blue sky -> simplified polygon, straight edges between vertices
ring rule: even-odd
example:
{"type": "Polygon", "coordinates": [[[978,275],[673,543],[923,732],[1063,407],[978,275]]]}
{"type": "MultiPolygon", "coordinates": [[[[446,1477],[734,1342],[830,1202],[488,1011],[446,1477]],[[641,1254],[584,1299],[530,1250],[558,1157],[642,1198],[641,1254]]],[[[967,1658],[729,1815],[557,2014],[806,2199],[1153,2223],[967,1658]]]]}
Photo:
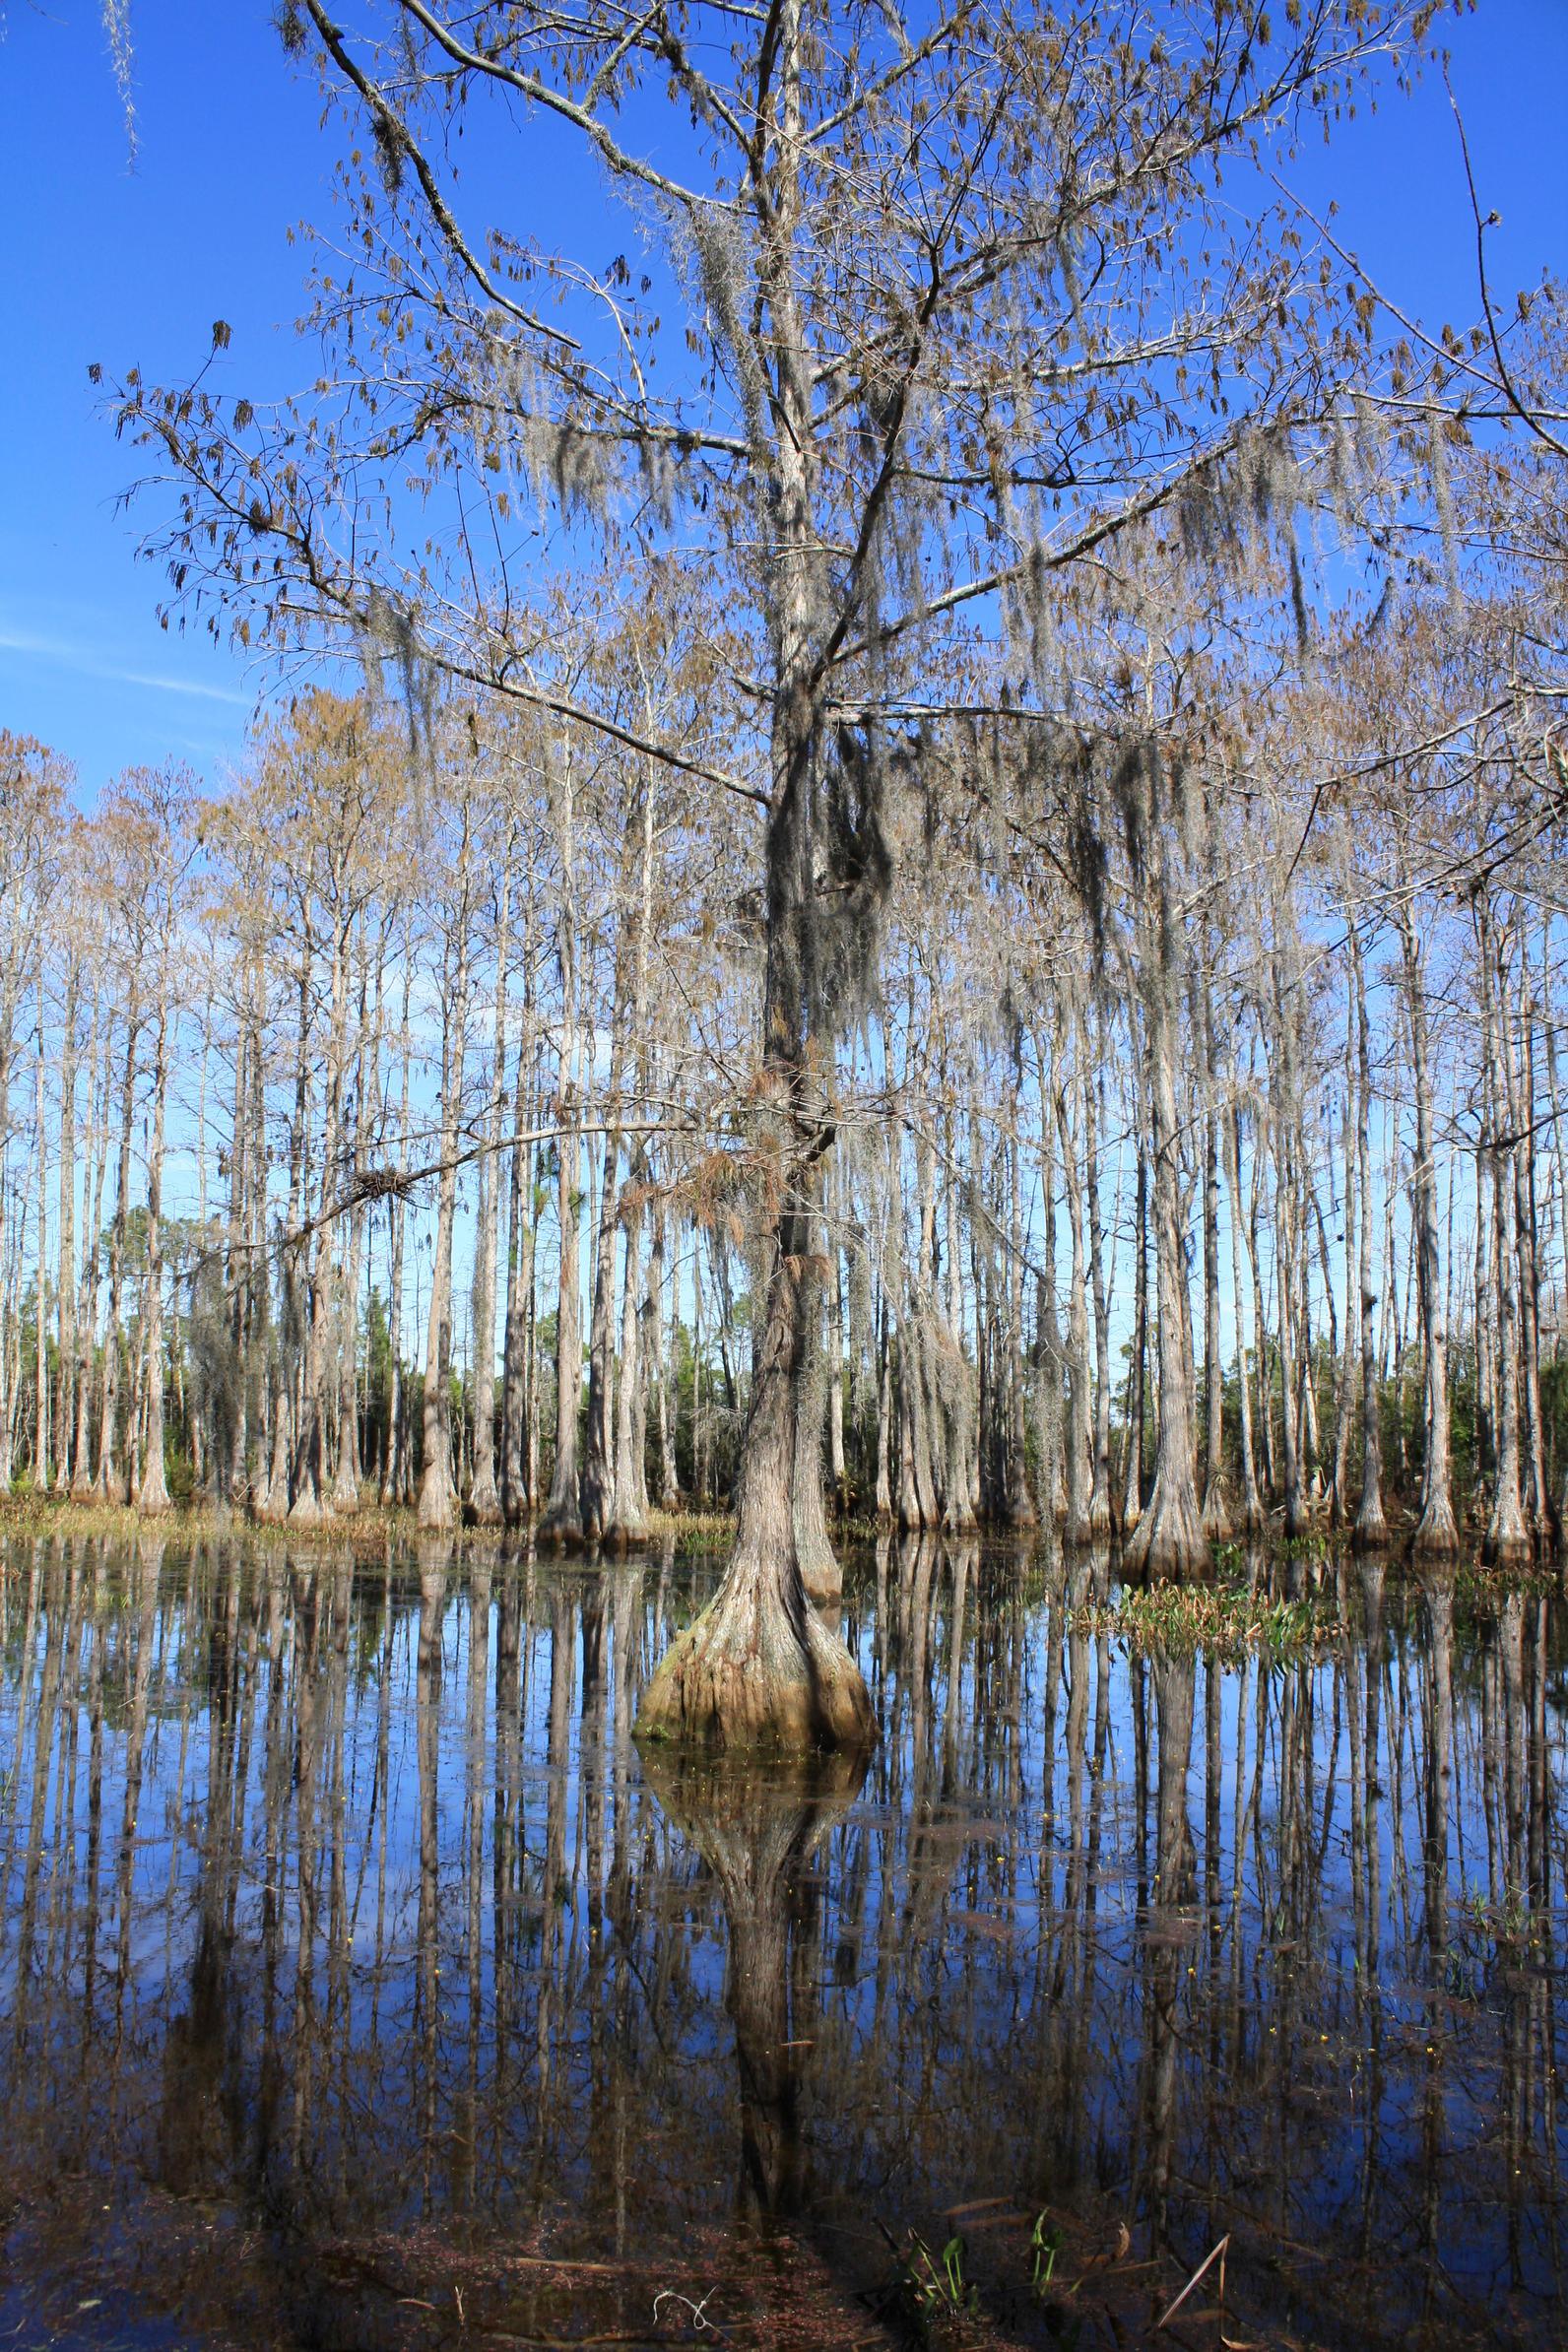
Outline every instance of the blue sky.
{"type": "MultiPolygon", "coordinates": [[[[96,0],[8,0],[0,62],[0,724],[41,737],[76,761],[84,805],[126,763],[183,757],[215,784],[241,751],[244,723],[264,677],[208,640],[162,632],[155,618],[156,574],[132,560],[136,524],[115,506],[137,466],[98,412],[86,372],[94,359],[116,372],[135,360],[154,380],[181,376],[202,362],[218,316],[234,328],[224,376],[254,395],[294,387],[309,369],[289,329],[300,306],[304,251],[287,233],[300,220],[327,221],[338,125],[322,128],[317,91],[288,68],[262,0],[143,0],[134,15],[138,163],[128,171],[126,132],[96,0]]],[[[1563,136],[1568,68],[1568,0],[1481,0],[1474,14],[1433,29],[1449,44],[1484,207],[1504,216],[1487,248],[1505,300],[1548,266],[1568,273],[1568,178],[1563,136]]],[[[1297,167],[1296,184],[1317,207],[1338,200],[1340,233],[1387,290],[1433,324],[1474,315],[1473,236],[1454,123],[1440,79],[1430,74],[1411,102],[1389,94],[1297,167]]],[[[601,203],[592,172],[567,168],[555,141],[531,136],[521,153],[535,184],[508,190],[508,217],[527,215],[544,242],[564,241],[601,203]]],[[[627,236],[606,219],[607,253],[627,236]]]]}

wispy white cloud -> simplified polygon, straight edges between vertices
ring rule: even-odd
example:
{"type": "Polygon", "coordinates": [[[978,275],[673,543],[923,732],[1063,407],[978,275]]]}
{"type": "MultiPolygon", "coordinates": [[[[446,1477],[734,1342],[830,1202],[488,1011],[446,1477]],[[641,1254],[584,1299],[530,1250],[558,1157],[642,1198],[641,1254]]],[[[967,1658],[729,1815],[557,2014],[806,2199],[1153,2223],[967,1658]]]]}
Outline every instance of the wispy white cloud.
{"type": "Polygon", "coordinates": [[[47,661],[104,681],[248,708],[253,697],[240,691],[178,678],[144,672],[105,660],[79,644],[14,629],[0,623],[0,653],[13,653],[47,661]]]}

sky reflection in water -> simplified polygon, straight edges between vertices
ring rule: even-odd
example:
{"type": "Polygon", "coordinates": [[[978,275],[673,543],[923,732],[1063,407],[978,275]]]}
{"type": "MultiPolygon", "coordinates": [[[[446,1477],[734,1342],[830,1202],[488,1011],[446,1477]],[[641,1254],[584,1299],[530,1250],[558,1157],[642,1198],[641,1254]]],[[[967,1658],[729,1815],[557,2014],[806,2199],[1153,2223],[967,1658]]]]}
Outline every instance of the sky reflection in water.
{"type": "Polygon", "coordinates": [[[1028,2294],[1034,2215],[1063,2230],[1074,2276],[1090,2245],[1183,2277],[1226,2230],[1233,2335],[1285,2330],[1310,2343],[1560,2341],[1564,2131],[1554,2060],[1562,1993],[1563,1604],[1537,1591],[1480,1604],[1445,1581],[1325,1563],[1342,1621],[1311,1661],[1274,1665],[1126,1653],[1078,1616],[1107,1566],[1047,1550],[882,1545],[850,1561],[843,1624],[879,1700],[884,1738],[866,1772],[704,1773],[631,1745],[637,1684],[717,1573],[672,1556],[584,1574],[442,1545],[372,1567],[241,1544],[15,1544],[4,1576],[0,1700],[0,2120],[6,2223],[0,2331],[19,2341],[175,2341],[188,2332],[435,2341],[456,2297],[470,2340],[590,2314],[649,2328],[651,2290],[725,2280],[732,2341],[792,2341],[785,2308],[757,2334],[782,2248],[802,2245],[866,2343],[906,2229],[941,2245],[961,2206],[967,2275],[1009,2337],[1046,2342],[1061,2318],[1028,2294]],[[506,2251],[506,2289],[440,2271],[451,2249],[506,2251]],[[565,2307],[540,2253],[589,2263],[565,2307]]]}

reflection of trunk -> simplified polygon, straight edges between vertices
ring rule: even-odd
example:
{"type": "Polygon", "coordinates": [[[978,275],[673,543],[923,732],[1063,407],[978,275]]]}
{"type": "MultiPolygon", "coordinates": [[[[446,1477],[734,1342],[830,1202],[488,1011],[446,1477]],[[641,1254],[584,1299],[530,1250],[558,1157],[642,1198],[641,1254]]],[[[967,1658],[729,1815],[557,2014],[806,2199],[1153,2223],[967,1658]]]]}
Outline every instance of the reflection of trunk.
{"type": "Polygon", "coordinates": [[[727,2004],[735,2026],[741,2118],[741,2204],[763,2214],[786,2214],[798,2208],[807,2192],[799,2122],[801,2079],[813,2016],[791,2008],[792,1990],[799,1998],[812,1973],[792,1969],[792,1932],[806,1913],[811,1852],[855,1801],[866,1773],[865,1756],[822,1757],[784,1772],[729,1777],[659,1755],[648,1760],[647,1771],[660,1803],[718,1878],[728,1922],[727,2004]]]}
{"type": "Polygon", "coordinates": [[[1186,1945],[1176,1922],[1159,1916],[1193,1901],[1196,1889],[1196,1848],[1188,1815],[1187,1790],[1194,1720],[1196,1669],[1193,1656],[1169,1657],[1157,1651],[1149,1656],[1148,1668],[1156,1703],[1158,1730],[1156,1843],[1153,1901],[1146,1936],[1147,1965],[1149,2193],[1158,2220],[1168,2185],[1174,2133],[1174,2099],[1179,2036],[1175,2018],[1186,1945]]]}
{"type": "Polygon", "coordinates": [[[422,2123],[426,2165],[434,2153],[438,2090],[439,1906],[440,1843],[439,1779],[441,1679],[448,1548],[426,1541],[420,1546],[421,1606],[416,1670],[416,1725],[419,1818],[419,1869],[417,1934],[420,2049],[423,2071],[422,2123]]]}
{"type": "Polygon", "coordinates": [[[1429,1627],[1431,1671],[1425,1744],[1425,1833],[1423,1852],[1425,1887],[1425,1933],[1431,1961],[1431,1981],[1438,1986],[1444,1979],[1448,1938],[1448,1840],[1452,1771],[1453,1716],[1451,1665],[1453,1634],[1453,1572],[1437,1568],[1427,1570],[1422,1579],[1429,1627]]]}

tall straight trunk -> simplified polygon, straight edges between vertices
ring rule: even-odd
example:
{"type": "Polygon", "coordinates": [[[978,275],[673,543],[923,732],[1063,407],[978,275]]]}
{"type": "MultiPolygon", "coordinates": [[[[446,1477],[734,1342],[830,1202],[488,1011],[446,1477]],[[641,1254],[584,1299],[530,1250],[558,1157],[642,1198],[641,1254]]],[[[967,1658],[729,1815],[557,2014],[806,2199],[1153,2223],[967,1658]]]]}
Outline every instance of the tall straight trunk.
{"type": "MultiPolygon", "coordinates": [[[[1097,1116],[1097,1073],[1085,1075],[1083,1093],[1084,1129],[1084,1174],[1089,1245],[1089,1270],[1095,1333],[1095,1380],[1092,1442],[1092,1480],[1088,1511],[1090,1538],[1102,1538],[1111,1533],[1109,1405],[1110,1400],[1109,1326],[1103,1249],[1097,1116]]],[[[1080,1040],[1086,1044],[1086,1026],[1080,1030],[1080,1040]]]]}
{"type": "MultiPolygon", "coordinates": [[[[1353,1085],[1351,1068],[1353,1041],[1346,1033],[1345,1095],[1342,1111],[1340,1141],[1343,1157],[1344,1209],[1345,1328],[1342,1356],[1336,1345],[1334,1351],[1337,1368],[1336,1418],[1331,1490],[1331,1520],[1337,1528],[1349,1523],[1348,1464],[1354,1384],[1354,1265],[1357,1217],[1356,1170],[1351,1104],[1353,1085]]],[[[1328,1242],[1319,1206],[1318,1226],[1326,1292],[1332,1306],[1334,1295],[1330,1274],[1328,1242]]]]}
{"type": "Polygon", "coordinates": [[[826,1349],[828,1414],[829,1479],[835,1507],[841,1514],[847,1506],[846,1463],[844,1431],[844,1326],[842,1253],[837,1242],[836,1217],[829,1217],[828,1243],[831,1271],[825,1285],[827,1332],[826,1349]]]}
{"type": "Polygon", "coordinates": [[[573,1542],[581,1540],[582,1519],[578,1467],[578,1411],[581,1389],[580,1236],[581,1146],[574,1067],[576,1051],[577,982],[574,854],[574,780],[569,755],[563,765],[557,820],[561,861],[561,882],[557,925],[557,958],[561,988],[561,1025],[557,1088],[557,1217],[559,1233],[556,1335],[556,1431],[552,1480],[538,1532],[541,1541],[573,1542]]]}
{"type": "Polygon", "coordinates": [[[1529,1558],[1531,1543],[1521,1498],[1521,1427],[1519,1368],[1520,1319],[1517,1274],[1516,1197],[1505,1171],[1505,1153],[1494,1148],[1495,1264],[1499,1290],[1500,1369],[1500,1408],[1493,1505],[1485,1538],[1485,1555],[1500,1562],[1513,1563],[1529,1558]]]}
{"type": "Polygon", "coordinates": [[[603,1537],[611,1513],[613,1478],[611,1419],[614,1404],[615,1241],[620,1191],[621,1130],[621,1096],[625,1007],[620,976],[621,959],[618,954],[604,1148],[594,1259],[594,1279],[590,1311],[588,1403],[580,1489],[581,1532],[585,1540],[595,1542],[603,1537]]]}
{"type": "MultiPolygon", "coordinates": [[[[1488,1134],[1494,1233],[1499,1405],[1492,1508],[1483,1545],[1487,1558],[1511,1564],[1528,1558],[1531,1546],[1521,1488],[1520,1302],[1518,1284],[1517,1192],[1512,1179],[1512,1150],[1499,1141],[1495,1128],[1488,1134]]],[[[1494,934],[1484,890],[1474,900],[1483,974],[1481,1000],[1483,1038],[1492,1113],[1517,1132],[1518,1109],[1508,1038],[1509,993],[1507,962],[1502,941],[1494,934]]]]}
{"type": "MultiPolygon", "coordinates": [[[[1244,1300],[1256,1295],[1249,1266],[1244,1272],[1243,1260],[1247,1244],[1241,1206],[1240,1177],[1240,1105],[1234,1101],[1222,1122],[1230,1221],[1235,1340],[1241,1431],[1242,1502],[1241,1525],[1249,1536],[1262,1531],[1264,1514],[1258,1483],[1254,1442],[1251,1381],[1248,1364],[1244,1300]]],[[[1255,1340],[1261,1340],[1261,1333],[1255,1328],[1255,1340]]],[[[1232,1061],[1232,1088],[1236,1079],[1232,1061]]],[[[1261,1352],[1255,1343],[1255,1358],[1261,1352]]]]}
{"type": "Polygon", "coordinates": [[[1020,1120],[1019,1093],[1015,1084],[1013,1105],[1013,1130],[1006,1161],[1010,1186],[1010,1245],[1008,1255],[1008,1385],[1009,1396],[1008,1475],[1005,1509],[1008,1524],[1016,1529],[1031,1529],[1038,1524],[1038,1514],[1030,1493],[1027,1475],[1023,1349],[1023,1286],[1022,1195],[1018,1134],[1020,1120]]]}
{"type": "Polygon", "coordinates": [[[1044,1229],[1041,1266],[1036,1281],[1036,1340],[1037,1374],[1035,1393],[1036,1440],[1039,1460],[1038,1492],[1041,1519],[1048,1525],[1063,1525],[1063,1354],[1056,1304],[1056,1185],[1055,1148],[1058,1123],[1053,1110],[1054,1087],[1049,1077],[1041,1034],[1034,1032],[1040,1106],[1040,1178],[1044,1229]]]}
{"type": "Polygon", "coordinates": [[[613,1484],[605,1539],[622,1550],[641,1540],[647,1534],[642,1479],[639,1473],[641,1421],[638,1408],[642,1383],[640,1358],[642,1273],[640,1262],[641,1209],[634,1205],[625,1216],[620,1377],[617,1390],[613,1484]]]}
{"type": "Polygon", "coordinates": [[[1493,1208],[1490,1198],[1492,1118],[1489,1078],[1483,1076],[1479,1132],[1474,1156],[1475,1169],[1476,1232],[1473,1269],[1473,1304],[1475,1370],[1474,1443],[1471,1488],[1471,1512],[1477,1511],[1495,1474],[1495,1354],[1493,1342],[1492,1282],[1490,1253],[1493,1208]]]}
{"type": "Polygon", "coordinates": [[[950,1533],[972,1533],[976,1525],[973,1485],[975,1404],[969,1366],[962,1348],[964,1315],[958,1240],[956,1137],[949,1121],[947,1143],[947,1180],[944,1187],[947,1232],[947,1296],[939,1301],[933,1370],[940,1368],[937,1385],[943,1431],[943,1526],[950,1533]]]}
{"type": "MultiPolygon", "coordinates": [[[[616,1402],[613,1475],[607,1534],[618,1546],[625,1547],[644,1538],[647,1534],[645,1378],[642,1356],[644,1280],[640,1262],[643,1208],[648,1166],[645,1148],[640,1145],[629,1155],[628,1176],[635,1180],[625,1216],[620,1386],[616,1402]]],[[[649,1091],[650,1060],[647,1026],[647,978],[652,907],[654,802],[651,780],[645,780],[640,814],[638,917],[633,968],[630,1037],[644,1098],[649,1091]]]]}
{"type": "Polygon", "coordinates": [[[303,1365],[304,1314],[309,1298],[301,1299],[300,1243],[307,1179],[311,1014],[310,958],[302,952],[299,969],[294,1043],[294,1099],[290,1131],[289,1191],[285,1215],[276,1373],[273,1385],[272,1468],[265,1504],[257,1507],[263,1516],[276,1522],[286,1519],[295,1498],[301,1376],[303,1365]]]}
{"type": "Polygon", "coordinates": [[[757,1112],[779,1146],[780,1188],[764,1223],[752,1381],[736,1486],[737,1537],[725,1578],[709,1607],[674,1644],[645,1688],[638,1728],[715,1746],[865,1749],[876,1737],[871,1698],[857,1665],[808,1601],[798,1543],[820,1519],[819,1303],[812,1274],[819,1164],[833,1143],[833,1102],[824,1085],[833,1051],[819,991],[821,930],[841,919],[817,893],[816,816],[826,729],[820,689],[817,585],[821,572],[810,468],[816,392],[794,292],[801,210],[803,23],[797,0],[785,0],[759,134],[773,154],[765,212],[758,216],[773,425],[764,495],[772,621],[773,689],[765,886],[764,1084],[757,1112]]]}
{"type": "Polygon", "coordinates": [[[1135,1095],[1138,1161],[1135,1192],[1135,1294],[1129,1370],[1122,1528],[1124,1538],[1136,1529],[1143,1504],[1143,1434],[1147,1349],[1148,1225],[1148,1163],[1142,1118],[1135,1095]]]}
{"type": "Polygon", "coordinates": [[[349,1216],[346,1260],[341,1301],[338,1405],[339,1443],[332,1494],[332,1510],[341,1517],[358,1513],[362,1466],[359,1424],[358,1348],[360,1274],[364,1260],[368,1201],[358,1182],[367,1163],[372,1106],[378,1098],[385,947],[385,934],[377,941],[373,1012],[367,1003],[368,975],[361,962],[359,1013],[359,1043],[356,1113],[352,1167],[356,1198],[349,1216]]]}
{"type": "Polygon", "coordinates": [[[887,1297],[884,1290],[879,1301],[876,1321],[878,1336],[877,1374],[877,1414],[875,1444],[875,1512],[880,1524],[894,1516],[890,1467],[890,1434],[893,1392],[893,1345],[887,1297]]]}
{"type": "Polygon", "coordinates": [[[1521,1393],[1525,1519],[1535,1541],[1543,1546],[1552,1535],[1554,1511],[1547,1485],[1539,1376],[1539,1288],[1537,1209],[1535,1180],[1535,1099],[1533,1005],[1527,945],[1522,934],[1517,997],[1519,1051],[1516,1063],[1511,1045],[1506,1048],[1515,1139],[1513,1165],[1520,1301],[1521,1393]]]}
{"type": "Polygon", "coordinates": [[[229,1194],[225,1262],[225,1339],[228,1351],[229,1384],[227,1405],[216,1430],[211,1478],[220,1509],[227,1508],[240,1486],[246,1451],[247,1389],[245,1351],[246,1324],[245,1299],[250,1280],[245,1252],[245,1227],[250,1167],[247,1116],[247,1082],[250,1040],[247,1006],[253,960],[248,953],[243,956],[235,996],[236,1029],[233,1070],[234,1078],[229,1162],[229,1194]]]}
{"type": "Polygon", "coordinates": [[[476,1240],[473,1512],[480,1525],[494,1525],[503,1517],[496,1480],[494,1426],[494,1362],[500,1172],[500,1133],[505,1094],[507,989],[510,896],[509,847],[502,873],[497,930],[495,1022],[492,1066],[482,1172],[481,1210],[476,1240]]]}
{"type": "Polygon", "coordinates": [[[459,874],[459,900],[443,956],[440,1170],[425,1350],[424,1402],[424,1463],[418,1509],[420,1527],[444,1532],[453,1526],[459,1510],[451,1433],[452,1268],[457,1183],[456,1152],[467,1030],[469,960],[468,897],[469,818],[465,811],[459,874]]]}
{"type": "Polygon", "coordinates": [[[1425,1363],[1427,1439],[1421,1515],[1414,1540],[1415,1553],[1426,1558],[1457,1554],[1458,1536],[1452,1506],[1449,1400],[1447,1385],[1447,1337],[1439,1236],[1423,947],[1418,944],[1409,904],[1402,903],[1398,912],[1408,1003],[1417,1137],[1413,1189],[1425,1363]]]}
{"type": "Polygon", "coordinates": [[[147,1278],[144,1324],[147,1360],[147,1454],[138,1506],[144,1516],[160,1516],[170,1509],[164,1471],[164,1382],[163,1305],[163,1274],[162,1202],[170,1020],[167,993],[167,958],[166,953],[154,1033],[154,1085],[152,1129],[147,1177],[147,1278]]]}
{"type": "Polygon", "coordinates": [[[126,1500],[125,1476],[118,1458],[118,1421],[124,1252],[128,1216],[131,1149],[134,1130],[136,1055],[140,1029],[140,965],[134,959],[130,973],[116,1178],[116,1203],[110,1242],[108,1279],[109,1291],[101,1379],[99,1460],[97,1487],[103,1502],[119,1504],[126,1500]]]}
{"type": "Polygon", "coordinates": [[[680,1499],[674,1417],[670,1409],[670,1384],[667,1376],[664,1314],[664,1291],[666,1279],[666,1216],[663,1201],[655,1194],[648,1278],[648,1356],[655,1397],[660,1460],[659,1508],[668,1511],[677,1507],[680,1499]]]}
{"type": "Polygon", "coordinates": [[[104,1032],[100,1074],[98,1048],[102,985],[101,976],[96,981],[88,1056],[89,1087],[89,1130],[87,1142],[84,1210],[85,1226],[76,1316],[75,1429],[72,1499],[87,1501],[94,1491],[91,1462],[91,1401],[98,1285],[98,1237],[101,1229],[102,1192],[106,1164],[112,1042],[112,1016],[104,1032]]]}
{"type": "MultiPolygon", "coordinates": [[[[1558,1208],[1558,1237],[1563,1256],[1561,1279],[1564,1294],[1568,1294],[1568,1151],[1565,1151],[1557,1060],[1557,1037],[1551,1006],[1550,944],[1550,909],[1542,911],[1541,964],[1542,1013],[1558,1208]]],[[[1563,1524],[1568,1521],[1568,1449],[1565,1449],[1563,1476],[1557,1502],[1559,1537],[1563,1524]]]]}
{"type": "Polygon", "coordinates": [[[411,1059],[409,1021],[412,981],[412,947],[407,924],[403,941],[403,998],[400,1030],[401,1101],[393,1169],[399,1181],[392,1199],[389,1226],[389,1280],[388,1337],[390,1360],[387,1438],[388,1481],[379,1498],[381,1504],[405,1505],[412,1485],[408,1433],[409,1414],[402,1355],[402,1310],[407,1205],[401,1181],[405,1171],[409,1123],[411,1059]]]}
{"type": "Polygon", "coordinates": [[[337,1218],[331,1213],[341,1148],[349,1005],[349,936],[340,920],[333,942],[325,1094],[320,1158],[319,1213],[307,1256],[306,1323],[301,1360],[300,1408],[294,1467],[290,1521],[308,1528],[332,1512],[328,1487],[329,1452],[328,1379],[332,1335],[337,1218]]]}
{"type": "Polygon", "coordinates": [[[1372,1270],[1373,1198],[1371,1186],[1370,1126],[1372,1096],[1370,1031],[1364,966],[1358,931],[1352,921],[1349,930],[1357,1044],[1356,1142],[1361,1206],[1359,1267],[1363,1445],[1362,1488],[1354,1527],[1356,1546],[1368,1549],[1385,1543],[1388,1534],[1381,1494],[1381,1456],[1379,1371],[1376,1340],[1376,1316],[1379,1300],[1372,1270]]]}
{"type": "Polygon", "coordinates": [[[1206,1442],[1202,1518],[1204,1530],[1211,1543],[1229,1540],[1230,1523],[1223,1478],[1223,1377],[1220,1321],[1217,1065],[1208,938],[1203,946],[1201,982],[1204,1037],[1204,1209],[1205,1365],[1206,1442]]]}
{"type": "Polygon", "coordinates": [[[73,1415],[78,1345],[76,1268],[76,1150],[77,1030],[81,974],[80,957],[72,947],[67,966],[60,1057],[60,1123],[57,1314],[58,1318],[58,1399],[57,1480],[62,1490],[68,1485],[72,1464],[73,1415]]]}
{"type": "Polygon", "coordinates": [[[1294,1157],[1288,1137],[1282,1131],[1279,1100],[1275,1098],[1273,1139],[1275,1175],[1275,1286],[1278,1314],[1277,1341],[1280,1370],[1281,1411],[1280,1417],[1284,1525],[1287,1537],[1300,1535],[1308,1524],[1303,1492],[1295,1316],[1297,1289],[1294,1157]]]}
{"type": "MultiPolygon", "coordinates": [[[[1057,1121],[1062,1149],[1071,1236],[1068,1353],[1068,1415],[1065,1441],[1066,1539],[1078,1545],[1090,1539],[1089,1487],[1092,1442],[1088,1364],[1088,1322],[1084,1276],[1083,1212],[1078,1123],[1070,1116],[1070,1099],[1065,1087],[1057,1095],[1057,1121]]],[[[1075,1081],[1072,1104],[1082,1105],[1083,1087],[1080,1072],[1075,1081]]]]}
{"type": "Polygon", "coordinates": [[[524,1191],[531,1193],[529,1174],[533,1146],[523,1140],[528,1128],[527,1077],[532,1053],[527,1019],[519,1039],[513,1104],[513,1141],[509,1158],[507,1273],[503,1358],[500,1504],[506,1526],[521,1526],[533,1503],[527,1445],[528,1306],[532,1280],[533,1229],[524,1191]]]}
{"type": "Polygon", "coordinates": [[[1179,1165],[1182,1126],[1177,1110],[1176,1075],[1180,1043],[1180,982],[1167,879],[1160,872],[1152,922],[1143,915],[1143,990],[1148,1036],[1150,1146],[1154,1175],[1154,1208],[1158,1323],[1160,1427],[1153,1487],[1147,1507],[1123,1554],[1130,1573],[1181,1574],[1208,1566],[1211,1558],[1195,1488],[1191,1395],[1188,1376],[1187,1261],[1181,1208],[1179,1165]]]}
{"type": "Polygon", "coordinates": [[[34,1491],[46,1492],[50,1482],[50,1394],[47,1343],[47,1289],[48,1285],[46,1132],[44,1110],[44,1042],[40,1012],[35,1071],[34,1146],[37,1154],[37,1200],[34,1317],[35,1372],[34,1422],[32,1480],[34,1491]]]}

